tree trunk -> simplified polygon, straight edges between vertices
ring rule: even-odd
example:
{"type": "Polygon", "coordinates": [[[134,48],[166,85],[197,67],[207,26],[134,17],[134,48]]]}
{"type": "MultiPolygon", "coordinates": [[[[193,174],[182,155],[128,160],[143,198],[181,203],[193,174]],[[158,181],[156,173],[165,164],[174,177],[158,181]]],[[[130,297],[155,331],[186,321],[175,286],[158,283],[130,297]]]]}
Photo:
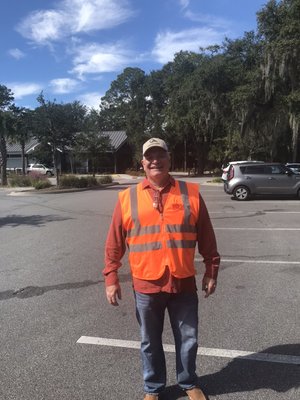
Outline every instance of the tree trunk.
{"type": "Polygon", "coordinates": [[[92,162],[92,176],[95,177],[95,173],[96,167],[95,159],[93,159],[92,162]]]}
{"type": "Polygon", "coordinates": [[[56,147],[55,142],[52,146],[52,157],[54,169],[54,174],[56,178],[56,186],[59,186],[60,172],[58,168],[57,167],[57,162],[56,151],[56,147]]]}
{"type": "Polygon", "coordinates": [[[201,142],[197,142],[197,176],[205,174],[204,173],[204,169],[206,164],[208,151],[208,145],[206,142],[202,141],[201,142]]]}
{"type": "Polygon", "coordinates": [[[295,114],[291,113],[290,116],[289,120],[290,126],[292,130],[292,161],[295,162],[297,161],[298,148],[299,128],[299,122],[295,114]]]}
{"type": "Polygon", "coordinates": [[[6,141],[4,136],[0,133],[0,144],[1,160],[2,158],[1,165],[1,182],[2,186],[7,186],[8,182],[7,177],[7,170],[6,172],[7,164],[7,154],[6,141]]]}
{"type": "Polygon", "coordinates": [[[25,175],[26,175],[25,160],[25,143],[23,140],[21,143],[21,149],[22,165],[22,174],[25,175]]]}

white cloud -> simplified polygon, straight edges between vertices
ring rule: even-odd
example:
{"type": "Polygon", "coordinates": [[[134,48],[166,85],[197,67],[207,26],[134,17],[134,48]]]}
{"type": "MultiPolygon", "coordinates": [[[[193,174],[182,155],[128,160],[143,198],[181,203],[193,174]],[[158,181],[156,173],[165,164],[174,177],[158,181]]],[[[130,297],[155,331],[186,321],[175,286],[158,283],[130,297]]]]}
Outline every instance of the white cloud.
{"type": "Polygon", "coordinates": [[[99,109],[100,101],[101,97],[105,96],[104,95],[99,93],[100,92],[92,92],[79,96],[78,98],[82,104],[83,104],[90,108],[99,109]]]}
{"type": "Polygon", "coordinates": [[[17,48],[13,48],[15,49],[10,49],[8,53],[14,58],[18,60],[24,57],[25,57],[25,53],[24,53],[20,50],[17,48]]]}
{"type": "Polygon", "coordinates": [[[8,88],[9,87],[12,91],[16,100],[23,98],[23,97],[35,94],[39,94],[43,89],[43,88],[40,84],[32,83],[19,83],[14,82],[6,84],[8,88]]]}
{"type": "Polygon", "coordinates": [[[183,9],[187,8],[189,6],[190,2],[190,0],[179,0],[179,3],[182,8],[183,9]]]}
{"type": "Polygon", "coordinates": [[[194,22],[202,23],[210,27],[216,28],[219,29],[227,29],[231,26],[231,21],[229,21],[221,17],[220,17],[213,15],[199,13],[195,13],[189,10],[185,11],[184,16],[188,19],[194,22]]]}
{"type": "Polygon", "coordinates": [[[124,45],[120,43],[108,45],[101,45],[94,43],[75,48],[77,49],[73,61],[74,67],[71,72],[82,78],[86,74],[97,74],[105,72],[109,72],[118,71],[124,67],[128,62],[132,61],[132,58],[128,52],[124,49],[124,45]]]}
{"type": "Polygon", "coordinates": [[[66,26],[64,23],[64,19],[65,19],[63,14],[54,10],[47,10],[45,11],[37,11],[33,12],[25,19],[21,22],[17,28],[17,31],[27,38],[37,43],[42,44],[46,44],[52,41],[58,40],[62,38],[66,33],[66,26]]]}
{"type": "Polygon", "coordinates": [[[152,52],[157,61],[163,64],[173,60],[174,54],[182,50],[185,51],[191,51],[198,52],[200,47],[206,47],[221,42],[224,38],[224,33],[218,31],[211,28],[207,28],[197,28],[185,30],[177,32],[168,31],[158,34],[155,41],[155,46],[152,52]]]}
{"type": "Polygon", "coordinates": [[[80,32],[87,32],[93,30],[100,30],[113,27],[123,23],[133,16],[135,13],[130,9],[126,0],[66,0],[64,1],[66,13],[73,15],[75,20],[70,23],[73,33],[80,32]]]}
{"type": "Polygon", "coordinates": [[[129,7],[126,0],[63,0],[56,9],[42,10],[35,11],[28,15],[17,27],[17,31],[27,38],[39,44],[48,44],[53,41],[57,41],[69,36],[82,32],[89,32],[93,30],[99,30],[111,28],[125,22],[135,14],[129,7]]]}
{"type": "Polygon", "coordinates": [[[59,79],[54,79],[50,81],[50,86],[52,89],[53,93],[62,94],[70,93],[77,89],[80,84],[77,80],[68,78],[57,78],[59,79]]]}

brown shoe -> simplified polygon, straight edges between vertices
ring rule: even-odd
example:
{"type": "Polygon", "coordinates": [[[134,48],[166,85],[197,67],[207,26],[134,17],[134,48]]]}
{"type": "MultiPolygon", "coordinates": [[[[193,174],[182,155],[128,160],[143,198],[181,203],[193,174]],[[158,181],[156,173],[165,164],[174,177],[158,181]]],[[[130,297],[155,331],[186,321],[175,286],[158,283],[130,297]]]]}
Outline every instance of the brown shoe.
{"type": "Polygon", "coordinates": [[[151,394],[147,393],[149,394],[145,394],[144,400],[158,400],[158,395],[151,394]]]}
{"type": "Polygon", "coordinates": [[[187,394],[189,399],[192,400],[208,400],[208,399],[201,389],[196,387],[193,388],[188,390],[186,390],[186,394],[187,394]]]}

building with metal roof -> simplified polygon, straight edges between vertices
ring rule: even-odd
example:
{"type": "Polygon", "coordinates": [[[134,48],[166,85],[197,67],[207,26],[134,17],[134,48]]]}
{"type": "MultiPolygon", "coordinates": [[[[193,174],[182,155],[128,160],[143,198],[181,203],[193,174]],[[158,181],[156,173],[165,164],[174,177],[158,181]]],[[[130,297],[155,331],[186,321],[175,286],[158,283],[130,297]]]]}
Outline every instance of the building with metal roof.
{"type": "Polygon", "coordinates": [[[108,137],[110,139],[111,147],[112,147],[114,152],[118,151],[119,148],[124,145],[127,140],[127,136],[125,131],[102,131],[101,134],[108,137]]]}
{"type": "MultiPolygon", "coordinates": [[[[131,161],[131,151],[127,143],[127,136],[126,131],[102,131],[98,133],[109,138],[111,147],[100,168],[99,167],[99,172],[110,172],[116,173],[128,168],[131,161]],[[104,161],[107,165],[102,165],[104,161]]],[[[20,143],[7,143],[7,169],[12,170],[20,170],[22,167],[22,151],[20,143]]],[[[77,169],[74,163],[74,157],[72,154],[72,149],[68,148],[65,152],[64,157],[64,169],[69,170],[72,172],[83,172],[89,172],[89,160],[79,163],[81,164],[77,169]]],[[[26,160],[25,165],[39,161],[34,158],[34,151],[41,143],[36,139],[30,139],[25,145],[25,158],[26,160]]]]}
{"type": "MultiPolygon", "coordinates": [[[[21,171],[22,169],[22,148],[20,143],[9,143],[9,141],[6,145],[7,153],[7,170],[10,171],[21,171]]],[[[25,156],[25,165],[29,164],[34,162],[34,160],[30,155],[39,144],[39,140],[33,138],[28,141],[25,144],[24,152],[25,156]]]]}
{"type": "Polygon", "coordinates": [[[125,169],[123,168],[128,168],[130,162],[131,156],[129,160],[127,156],[127,162],[124,163],[124,155],[129,155],[128,152],[131,153],[128,148],[126,131],[102,131],[101,134],[108,137],[110,141],[111,147],[111,152],[113,156],[113,171],[111,171],[115,173],[120,172],[125,169]]]}
{"type": "MultiPolygon", "coordinates": [[[[19,143],[7,143],[6,148],[7,146],[7,154],[13,155],[11,154],[17,154],[15,155],[21,154],[21,144],[19,143]]],[[[29,141],[25,143],[25,154],[27,154],[31,152],[39,145],[39,141],[36,139],[30,139],[29,141]]]]}

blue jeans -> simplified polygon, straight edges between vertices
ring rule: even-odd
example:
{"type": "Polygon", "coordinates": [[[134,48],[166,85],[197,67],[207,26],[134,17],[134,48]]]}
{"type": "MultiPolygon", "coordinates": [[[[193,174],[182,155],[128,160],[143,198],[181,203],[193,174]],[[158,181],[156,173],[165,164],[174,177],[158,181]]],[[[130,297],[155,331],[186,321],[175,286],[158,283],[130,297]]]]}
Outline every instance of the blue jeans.
{"type": "Polygon", "coordinates": [[[176,357],[176,368],[177,382],[182,389],[188,389],[196,386],[197,375],[196,374],[196,360],[198,345],[197,339],[198,335],[198,297],[197,293],[181,293],[171,294],[162,292],[151,294],[144,294],[135,292],[136,310],[136,315],[140,326],[141,334],[141,355],[143,368],[144,390],[147,393],[157,394],[163,391],[166,385],[166,365],[162,342],[162,337],[165,312],[167,308],[175,341],[176,357]]]}

